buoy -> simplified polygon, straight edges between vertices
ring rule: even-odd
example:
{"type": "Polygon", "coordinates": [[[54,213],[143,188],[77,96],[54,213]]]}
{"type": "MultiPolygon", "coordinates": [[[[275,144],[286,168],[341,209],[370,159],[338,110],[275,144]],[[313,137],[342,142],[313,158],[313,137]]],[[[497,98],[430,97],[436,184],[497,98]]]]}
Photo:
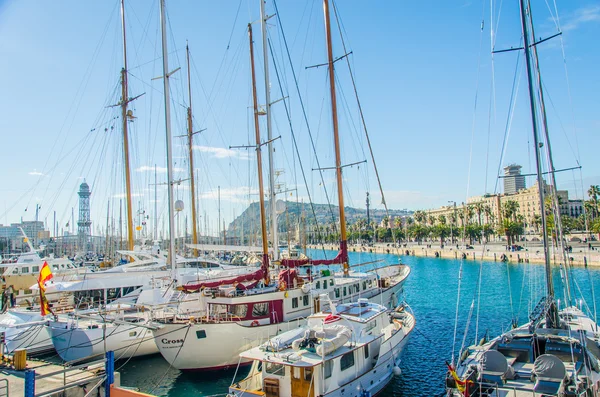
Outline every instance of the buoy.
{"type": "Polygon", "coordinates": [[[393,372],[394,376],[400,376],[402,371],[401,371],[400,367],[396,366],[393,367],[393,372]]]}

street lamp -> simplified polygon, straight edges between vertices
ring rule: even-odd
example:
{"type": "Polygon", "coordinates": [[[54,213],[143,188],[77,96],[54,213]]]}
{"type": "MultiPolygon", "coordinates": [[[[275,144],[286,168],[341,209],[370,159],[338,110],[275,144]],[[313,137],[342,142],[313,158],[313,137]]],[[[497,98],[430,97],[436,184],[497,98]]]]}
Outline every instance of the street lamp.
{"type": "Polygon", "coordinates": [[[455,215],[456,207],[456,202],[454,201],[448,201],[449,204],[452,203],[454,208],[453,213],[454,217],[452,217],[450,218],[451,232],[451,244],[454,244],[453,237],[453,224],[455,215]]]}

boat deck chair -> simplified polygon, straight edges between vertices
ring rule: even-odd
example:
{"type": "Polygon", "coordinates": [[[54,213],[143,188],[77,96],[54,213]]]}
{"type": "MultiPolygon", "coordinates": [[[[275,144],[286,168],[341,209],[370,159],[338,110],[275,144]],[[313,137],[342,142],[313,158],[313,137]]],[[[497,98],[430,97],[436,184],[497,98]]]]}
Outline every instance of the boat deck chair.
{"type": "Polygon", "coordinates": [[[489,350],[484,352],[481,361],[481,381],[497,384],[498,386],[504,385],[505,379],[505,375],[508,370],[508,365],[506,357],[503,354],[496,350],[489,350]]]}
{"type": "Polygon", "coordinates": [[[549,354],[542,354],[535,360],[532,374],[535,378],[534,392],[539,393],[545,396],[558,396],[563,387],[563,385],[567,375],[564,363],[556,356],[549,354]]]}

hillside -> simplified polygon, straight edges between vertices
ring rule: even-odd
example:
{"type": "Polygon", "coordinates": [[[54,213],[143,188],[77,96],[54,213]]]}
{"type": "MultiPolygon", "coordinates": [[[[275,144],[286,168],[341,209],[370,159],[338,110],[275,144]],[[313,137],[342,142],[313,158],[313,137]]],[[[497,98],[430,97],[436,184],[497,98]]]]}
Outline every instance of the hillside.
{"type": "MultiPolygon", "coordinates": [[[[287,224],[291,225],[291,228],[298,224],[299,216],[304,216],[307,224],[315,224],[315,214],[318,225],[325,225],[339,221],[338,206],[323,204],[313,204],[312,207],[308,204],[289,201],[284,202],[280,200],[277,204],[280,210],[280,214],[278,218],[278,227],[280,231],[284,231],[288,229],[287,224]],[[283,210],[287,207],[287,211],[283,210]]],[[[260,221],[259,202],[254,202],[228,226],[228,236],[240,236],[243,230],[244,235],[259,233],[260,229],[260,221]]],[[[360,218],[367,219],[367,214],[366,209],[345,207],[347,224],[351,224],[360,218]]],[[[371,220],[380,223],[385,215],[385,210],[381,209],[371,209],[370,214],[371,220]]],[[[390,215],[393,219],[398,216],[404,216],[412,214],[412,212],[403,210],[390,210],[390,215]]],[[[269,205],[267,201],[267,219],[269,219],[269,205]]]]}

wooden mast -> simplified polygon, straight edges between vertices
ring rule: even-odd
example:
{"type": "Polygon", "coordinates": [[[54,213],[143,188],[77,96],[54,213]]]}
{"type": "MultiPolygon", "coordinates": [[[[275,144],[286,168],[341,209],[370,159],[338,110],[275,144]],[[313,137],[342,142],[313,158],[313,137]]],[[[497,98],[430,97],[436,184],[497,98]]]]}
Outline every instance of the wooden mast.
{"type": "Polygon", "coordinates": [[[336,173],[338,196],[339,213],[340,221],[340,250],[342,254],[344,275],[348,275],[349,269],[347,254],[347,247],[346,224],[344,206],[342,170],[340,149],[338,125],[336,95],[335,85],[334,64],[332,49],[332,43],[330,21],[329,3],[328,0],[323,0],[323,5],[325,17],[326,38],[328,59],[328,68],[330,88],[334,142],[335,148],[336,173]]]}
{"type": "Polygon", "coordinates": [[[259,188],[260,212],[261,226],[262,248],[262,257],[263,269],[265,269],[265,277],[268,285],[268,269],[269,265],[268,246],[267,233],[263,178],[262,166],[261,143],[259,120],[259,113],[256,89],[256,82],[254,61],[253,44],[252,28],[251,24],[248,24],[248,28],[250,47],[251,76],[252,80],[253,105],[254,111],[255,136],[257,159],[258,180],[259,188]]]}
{"type": "Polygon", "coordinates": [[[128,237],[128,250],[133,250],[134,246],[134,231],[133,227],[131,183],[128,134],[128,123],[127,106],[129,101],[128,94],[127,65],[126,33],[124,0],[121,0],[121,14],[123,45],[123,67],[121,71],[121,84],[122,88],[121,105],[121,112],[123,136],[123,145],[125,172],[126,196],[127,227],[128,237]]]}
{"type": "MultiPolygon", "coordinates": [[[[189,167],[190,177],[191,203],[192,229],[192,242],[194,245],[198,244],[197,229],[196,207],[195,188],[194,170],[193,151],[193,139],[192,106],[191,84],[190,71],[190,66],[189,47],[186,42],[186,50],[188,82],[188,91],[189,105],[187,110],[188,132],[189,167]]],[[[198,257],[198,251],[194,248],[193,253],[194,257],[198,257]]]]}

